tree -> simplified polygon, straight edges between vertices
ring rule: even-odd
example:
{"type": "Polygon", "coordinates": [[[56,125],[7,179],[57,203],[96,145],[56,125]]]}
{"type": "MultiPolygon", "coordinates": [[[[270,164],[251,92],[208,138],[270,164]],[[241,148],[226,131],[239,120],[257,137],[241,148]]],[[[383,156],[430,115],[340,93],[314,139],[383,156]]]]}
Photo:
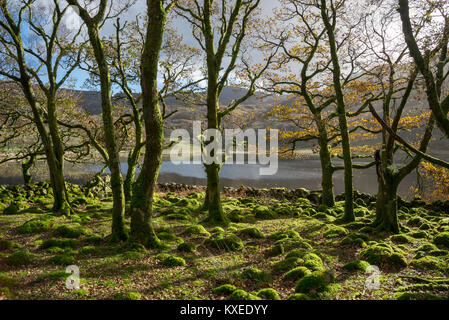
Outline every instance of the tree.
{"type": "Polygon", "coordinates": [[[101,0],[98,6],[96,13],[90,13],[87,6],[81,6],[78,0],[67,0],[69,4],[76,7],[82,20],[86,26],[90,44],[94,53],[98,69],[100,79],[101,95],[102,117],[108,164],[111,174],[111,187],[113,196],[112,223],[112,241],[127,240],[127,235],[124,225],[125,197],[124,199],[123,177],[121,173],[119,151],[117,146],[113,115],[113,108],[111,98],[111,84],[109,67],[107,63],[104,46],[100,36],[99,31],[107,19],[113,18],[120,13],[127,9],[127,5],[118,10],[115,15],[111,13],[112,4],[108,5],[108,0],[101,0]]]}
{"type": "MultiPolygon", "coordinates": [[[[255,90],[255,82],[263,70],[259,70],[256,77],[253,77],[247,94],[221,111],[220,107],[219,98],[224,88],[232,76],[232,73],[236,67],[241,49],[242,43],[246,36],[253,16],[260,3],[260,0],[251,0],[247,1],[239,0],[232,1],[194,0],[183,0],[178,2],[176,6],[178,14],[191,24],[193,35],[206,57],[207,91],[206,97],[207,115],[207,129],[220,130],[223,117],[230,113],[253,94],[255,90]]],[[[204,208],[208,210],[208,216],[206,220],[212,223],[226,224],[227,222],[221,203],[219,173],[221,167],[219,163],[206,164],[207,184],[204,208]]],[[[208,145],[213,142],[212,138],[204,143],[208,145]]],[[[214,157],[218,155],[210,154],[214,157]]]]}
{"type": "Polygon", "coordinates": [[[0,22],[0,27],[3,31],[0,35],[0,42],[2,46],[2,57],[7,61],[0,71],[0,75],[20,84],[33,114],[33,120],[37,128],[45,151],[54,198],[53,211],[69,215],[71,210],[64,179],[64,148],[57,122],[57,94],[79,63],[83,45],[76,45],[80,32],[73,33],[62,26],[64,17],[68,11],[69,6],[61,7],[58,0],[48,4],[48,8],[36,7],[34,1],[24,0],[19,1],[12,11],[6,0],[2,0],[0,4],[2,15],[0,22]],[[40,103],[35,90],[34,83],[45,96],[45,103],[40,103]],[[25,39],[23,34],[30,35],[25,39]],[[44,69],[44,76],[40,75],[44,69]],[[61,69],[65,71],[60,74],[61,69]],[[46,108],[42,109],[43,104],[46,108]]]}
{"type": "Polygon", "coordinates": [[[441,81],[447,77],[444,74],[444,68],[448,59],[447,54],[449,38],[449,8],[447,3],[439,1],[427,1],[425,9],[425,17],[431,20],[431,15],[436,11],[443,17],[443,27],[439,30],[435,28],[439,34],[438,46],[441,51],[437,74],[438,79],[436,79],[428,64],[426,57],[422,54],[412,27],[409,4],[409,0],[399,0],[399,10],[401,18],[403,32],[410,54],[424,78],[427,90],[426,92],[429,105],[434,115],[440,129],[449,137],[449,121],[448,117],[449,107],[449,95],[442,97],[438,87],[441,86],[441,81]]]}
{"type": "MultiPolygon", "coordinates": [[[[269,113],[270,116],[289,125],[281,130],[281,138],[291,145],[286,151],[294,151],[301,142],[316,141],[319,152],[322,172],[322,203],[329,207],[334,206],[333,173],[342,168],[332,164],[332,158],[342,152],[337,147],[341,145],[342,140],[335,108],[337,97],[331,68],[332,60],[328,46],[327,30],[322,20],[320,9],[314,2],[300,2],[292,0],[284,0],[281,9],[276,12],[275,17],[265,22],[263,40],[265,45],[260,48],[265,51],[266,47],[281,47],[277,62],[265,77],[268,91],[283,95],[288,94],[291,99],[272,108],[269,113]]],[[[341,85],[347,98],[346,103],[351,102],[354,106],[361,102],[361,107],[357,106],[358,110],[348,115],[354,118],[349,134],[355,136],[360,140],[362,136],[359,131],[372,134],[376,133],[376,129],[370,129],[367,124],[356,119],[367,106],[367,101],[374,101],[375,97],[365,101],[364,95],[368,96],[375,87],[357,80],[361,75],[355,75],[356,71],[353,67],[345,76],[341,85]]],[[[351,36],[340,36],[338,42],[339,54],[343,57],[345,48],[350,47],[351,36]]],[[[345,54],[346,63],[354,65],[356,61],[357,55],[345,54]]],[[[372,166],[372,162],[364,166],[353,165],[353,167],[364,168],[372,166]]],[[[366,134],[363,139],[367,140],[366,134]]]]}
{"type": "Polygon", "coordinates": [[[158,82],[157,84],[160,53],[162,48],[164,35],[167,19],[167,13],[171,10],[176,1],[152,0],[147,0],[147,15],[148,23],[145,37],[145,41],[141,58],[141,81],[143,108],[143,115],[145,126],[145,154],[141,172],[138,177],[133,189],[131,208],[131,240],[137,242],[141,243],[148,247],[156,247],[160,246],[160,241],[155,233],[152,225],[153,205],[153,199],[159,172],[162,162],[162,157],[164,138],[164,128],[163,117],[160,108],[159,101],[158,82]]]}

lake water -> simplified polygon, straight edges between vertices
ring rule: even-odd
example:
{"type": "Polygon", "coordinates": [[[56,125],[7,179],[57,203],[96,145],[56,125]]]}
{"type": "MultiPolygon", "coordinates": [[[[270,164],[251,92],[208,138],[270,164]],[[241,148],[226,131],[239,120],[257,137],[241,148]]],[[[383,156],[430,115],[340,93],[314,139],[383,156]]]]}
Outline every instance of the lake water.
{"type": "MultiPolygon", "coordinates": [[[[312,190],[321,190],[321,169],[319,159],[310,158],[298,160],[279,160],[278,172],[272,176],[260,176],[259,169],[263,166],[248,164],[241,165],[233,164],[224,164],[220,172],[221,186],[239,187],[241,185],[258,188],[285,187],[291,189],[303,187],[312,190]]],[[[203,165],[198,164],[186,164],[176,165],[171,162],[166,161],[162,164],[158,182],[163,183],[182,183],[190,185],[206,185],[206,175],[203,165]]],[[[377,194],[377,180],[375,168],[360,170],[354,170],[354,184],[356,189],[360,191],[373,194],[377,194]]],[[[73,183],[83,184],[103,167],[99,165],[79,165],[73,166],[66,164],[66,180],[73,183]]],[[[20,164],[3,164],[0,168],[0,184],[23,184],[20,168],[20,164]]],[[[409,195],[410,187],[416,183],[416,174],[412,173],[400,184],[399,194],[404,197],[409,195]]],[[[334,175],[334,186],[336,194],[343,193],[344,189],[343,171],[337,171],[334,175]]],[[[45,162],[41,161],[33,173],[37,180],[48,180],[45,173],[46,169],[45,162]]],[[[122,162],[122,172],[126,174],[127,164],[122,162]]]]}
{"type": "MultiPolygon", "coordinates": [[[[300,160],[279,160],[279,165],[277,173],[272,176],[261,176],[259,170],[263,165],[247,164],[240,165],[236,164],[224,164],[220,172],[221,186],[237,187],[243,185],[258,188],[285,187],[292,189],[303,187],[312,190],[317,190],[321,189],[321,169],[319,159],[302,159],[300,160]]],[[[159,177],[158,182],[163,183],[168,183],[172,182],[193,185],[206,185],[206,174],[203,165],[197,164],[184,164],[176,165],[171,162],[165,161],[162,166],[159,177]]],[[[354,182],[355,188],[361,192],[377,194],[377,177],[374,167],[367,169],[354,169],[354,182]]],[[[400,184],[399,193],[402,196],[407,196],[410,190],[410,186],[414,185],[416,178],[416,174],[411,174],[400,184]]],[[[334,175],[334,187],[336,195],[344,192],[344,184],[343,171],[337,171],[334,175]]],[[[93,166],[88,169],[98,172],[102,166],[93,166]]],[[[122,172],[126,173],[127,167],[127,163],[122,163],[122,172]]]]}

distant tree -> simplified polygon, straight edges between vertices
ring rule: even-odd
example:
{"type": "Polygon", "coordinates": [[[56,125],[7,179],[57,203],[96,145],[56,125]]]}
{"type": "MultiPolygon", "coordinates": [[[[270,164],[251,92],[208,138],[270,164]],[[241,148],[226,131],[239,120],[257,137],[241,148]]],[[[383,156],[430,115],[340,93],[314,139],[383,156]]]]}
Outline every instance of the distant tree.
{"type": "Polygon", "coordinates": [[[21,85],[25,97],[31,109],[36,127],[45,151],[54,198],[53,211],[69,215],[71,210],[64,179],[64,148],[57,122],[57,115],[58,93],[62,87],[79,64],[83,45],[77,45],[80,32],[73,32],[64,27],[63,21],[70,6],[61,6],[59,1],[54,0],[41,7],[33,1],[23,0],[12,3],[2,0],[0,4],[1,13],[0,22],[0,39],[2,64],[0,70],[0,75],[21,85]],[[36,85],[46,99],[41,102],[36,91],[36,85]]]}
{"type": "MultiPolygon", "coordinates": [[[[207,128],[221,131],[223,118],[229,114],[255,93],[256,83],[267,67],[261,65],[252,67],[248,64],[244,64],[244,72],[249,80],[247,93],[224,108],[220,108],[219,98],[224,88],[232,78],[242,53],[242,44],[250,31],[260,0],[243,1],[239,0],[232,1],[196,0],[180,0],[176,5],[177,13],[190,23],[192,30],[192,34],[205,56],[206,63],[205,72],[207,79],[206,99],[207,113],[207,128]]],[[[207,184],[204,208],[208,210],[208,216],[206,220],[212,223],[224,224],[228,222],[222,207],[220,197],[220,191],[219,172],[221,167],[219,163],[206,164],[207,184]]],[[[204,141],[204,145],[209,145],[213,140],[204,141]]],[[[213,154],[210,156],[218,156],[213,154]]]]}

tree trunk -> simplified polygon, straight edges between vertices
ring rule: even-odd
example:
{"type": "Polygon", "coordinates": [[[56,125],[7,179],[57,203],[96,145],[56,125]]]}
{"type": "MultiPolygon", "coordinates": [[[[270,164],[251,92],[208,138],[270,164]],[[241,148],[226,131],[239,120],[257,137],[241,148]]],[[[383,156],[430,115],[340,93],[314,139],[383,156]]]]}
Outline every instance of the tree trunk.
{"type": "Polygon", "coordinates": [[[398,234],[400,230],[397,214],[398,209],[397,198],[397,190],[399,183],[394,175],[390,175],[390,177],[385,180],[386,184],[384,185],[380,183],[377,197],[376,208],[376,219],[373,224],[377,228],[375,229],[398,234]]]}
{"type": "Polygon", "coordinates": [[[207,177],[207,202],[208,216],[206,221],[213,224],[226,224],[228,221],[223,211],[221,202],[220,193],[219,175],[220,165],[216,164],[209,165],[205,165],[206,169],[207,177]]]}
{"type": "Polygon", "coordinates": [[[322,203],[328,207],[332,207],[335,205],[335,201],[333,185],[333,174],[334,172],[331,160],[331,155],[329,151],[328,140],[329,142],[327,131],[325,125],[321,119],[321,115],[317,114],[317,127],[319,132],[318,141],[320,148],[320,160],[322,172],[322,178],[321,182],[322,188],[322,203]]]}
{"type": "Polygon", "coordinates": [[[162,157],[164,137],[164,126],[163,119],[158,101],[159,97],[157,82],[160,51],[162,46],[164,31],[166,23],[166,12],[164,8],[164,1],[158,0],[147,0],[147,9],[148,22],[145,43],[143,53],[141,59],[141,79],[143,110],[146,137],[145,144],[145,152],[144,161],[141,172],[134,186],[133,190],[131,206],[131,241],[143,244],[144,246],[152,248],[160,246],[160,241],[155,233],[152,225],[153,207],[153,199],[159,172],[162,162],[162,157]]]}
{"type": "MultiPolygon", "coordinates": [[[[341,73],[334,30],[334,26],[331,25],[326,10],[326,0],[321,0],[321,15],[326,28],[327,34],[329,39],[329,43],[333,69],[333,81],[336,95],[337,109],[343,154],[344,164],[345,205],[345,211],[342,220],[350,222],[355,220],[353,198],[353,178],[352,159],[350,145],[350,141],[345,106],[344,96],[340,78],[341,73]]],[[[334,7],[332,7],[332,14],[336,15],[337,13],[334,7]]]]}
{"type": "Polygon", "coordinates": [[[120,159],[115,137],[115,132],[114,121],[112,113],[112,105],[110,93],[111,86],[109,72],[104,52],[103,46],[100,39],[97,26],[87,24],[90,41],[93,49],[98,66],[100,78],[102,109],[102,118],[103,122],[105,143],[109,158],[108,164],[111,174],[111,186],[113,198],[112,219],[112,230],[111,241],[127,240],[127,236],[124,225],[124,217],[125,203],[122,173],[121,175],[120,159]]]}
{"type": "Polygon", "coordinates": [[[31,184],[32,180],[32,176],[30,172],[31,167],[35,164],[36,159],[35,155],[31,155],[27,160],[23,161],[21,165],[22,167],[22,172],[24,181],[24,185],[27,186],[31,184]]]}

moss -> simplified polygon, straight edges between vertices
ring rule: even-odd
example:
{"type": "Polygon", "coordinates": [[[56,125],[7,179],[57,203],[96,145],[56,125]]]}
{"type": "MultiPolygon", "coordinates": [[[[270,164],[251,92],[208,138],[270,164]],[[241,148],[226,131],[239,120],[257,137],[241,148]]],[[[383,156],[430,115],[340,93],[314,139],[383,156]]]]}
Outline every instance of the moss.
{"type": "Polygon", "coordinates": [[[129,291],[125,292],[121,292],[114,294],[114,299],[117,300],[140,300],[141,298],[141,294],[138,292],[132,291],[129,291]]]}
{"type": "Polygon", "coordinates": [[[278,231],[268,237],[271,239],[277,240],[288,239],[295,239],[302,240],[302,239],[299,234],[299,233],[293,230],[288,230],[284,231],[278,231]]]}
{"type": "Polygon", "coordinates": [[[296,257],[288,257],[290,258],[286,258],[277,263],[273,265],[273,269],[277,271],[287,271],[292,269],[303,264],[304,262],[304,260],[300,258],[296,257]]]}
{"type": "Polygon", "coordinates": [[[257,296],[265,300],[281,300],[281,299],[278,293],[274,289],[270,288],[266,288],[262,289],[257,292],[257,296]]]}
{"type": "Polygon", "coordinates": [[[358,231],[365,234],[373,233],[371,232],[373,232],[373,228],[369,226],[365,226],[363,227],[358,231]]]}
{"type": "Polygon", "coordinates": [[[250,267],[242,271],[240,275],[241,278],[244,279],[256,281],[264,282],[269,280],[270,275],[266,272],[254,267],[250,267]]]}
{"type": "Polygon", "coordinates": [[[3,214],[6,215],[15,215],[19,213],[20,208],[15,204],[11,204],[3,210],[3,214]]]}
{"type": "Polygon", "coordinates": [[[283,279],[284,280],[289,281],[291,280],[296,281],[302,278],[307,275],[311,274],[311,271],[307,268],[303,266],[301,266],[292,269],[284,274],[283,279]]]}
{"type": "Polygon", "coordinates": [[[284,254],[284,246],[281,244],[277,244],[269,248],[265,251],[265,255],[269,257],[273,257],[278,256],[282,254],[284,254]]]}
{"type": "Polygon", "coordinates": [[[165,217],[166,220],[173,220],[182,221],[186,221],[190,220],[190,218],[189,216],[177,213],[178,214],[169,214],[166,216],[165,217]]]}
{"type": "Polygon", "coordinates": [[[369,237],[365,234],[361,233],[350,233],[345,237],[344,237],[340,243],[343,245],[355,244],[361,247],[362,247],[366,246],[366,242],[369,241],[369,237]]]}
{"type": "Polygon", "coordinates": [[[365,272],[366,270],[370,265],[370,263],[366,261],[362,260],[355,260],[344,265],[343,268],[344,269],[350,271],[361,271],[365,272]]]}
{"type": "Polygon", "coordinates": [[[302,293],[294,293],[287,297],[287,300],[310,300],[310,299],[306,294],[302,293]]]}
{"type": "Polygon", "coordinates": [[[266,206],[263,206],[259,205],[255,207],[252,212],[255,216],[256,218],[261,219],[276,219],[277,217],[277,216],[276,212],[275,212],[266,206]]]}
{"type": "Polygon", "coordinates": [[[49,221],[41,218],[36,218],[38,219],[33,219],[26,222],[22,225],[23,226],[18,227],[17,231],[22,234],[33,234],[45,232],[51,229],[52,225],[53,224],[49,221]]]}
{"type": "Polygon", "coordinates": [[[18,250],[7,257],[6,262],[8,265],[17,266],[28,265],[32,263],[34,256],[35,255],[31,254],[28,250],[18,250]]]}
{"type": "Polygon", "coordinates": [[[36,280],[38,281],[51,280],[57,280],[61,279],[66,278],[70,275],[64,271],[66,270],[55,270],[57,271],[52,271],[48,273],[44,273],[39,275],[36,280]]]}
{"type": "Polygon", "coordinates": [[[261,300],[258,296],[251,294],[243,290],[239,289],[237,289],[229,296],[229,300],[261,300]]]}
{"type": "Polygon", "coordinates": [[[97,234],[91,234],[82,239],[83,242],[87,244],[98,244],[102,242],[103,241],[103,237],[97,234]]]}
{"type": "Polygon", "coordinates": [[[424,244],[420,246],[420,247],[415,250],[417,252],[428,252],[439,249],[433,244],[429,243],[425,244],[424,244]]]}
{"type": "Polygon", "coordinates": [[[86,228],[77,223],[73,224],[67,224],[61,225],[56,228],[53,233],[56,236],[67,238],[79,238],[80,236],[85,234],[89,232],[86,228]]]}
{"type": "Polygon", "coordinates": [[[185,252],[194,252],[196,249],[196,245],[194,243],[188,242],[184,242],[180,244],[179,244],[177,248],[178,251],[185,252]]]}
{"type": "Polygon", "coordinates": [[[20,244],[10,240],[6,240],[0,239],[0,251],[16,249],[21,247],[21,245],[20,244]]]}
{"type": "Polygon", "coordinates": [[[187,227],[186,228],[183,233],[184,235],[189,236],[204,236],[209,237],[210,235],[210,233],[201,225],[191,225],[187,227]]]}
{"type": "Polygon", "coordinates": [[[0,300],[7,299],[14,299],[14,296],[11,291],[8,287],[0,287],[0,300]]]}
{"type": "Polygon", "coordinates": [[[403,268],[407,266],[407,262],[401,252],[385,243],[378,243],[373,245],[372,245],[365,249],[361,253],[361,257],[373,265],[379,265],[377,266],[386,265],[395,268],[403,268]]]}
{"type": "Polygon", "coordinates": [[[212,292],[217,295],[227,296],[232,294],[237,289],[234,285],[228,284],[224,284],[226,285],[222,285],[214,289],[213,290],[212,292]]]}
{"type": "Polygon", "coordinates": [[[409,243],[413,241],[409,236],[402,234],[396,234],[398,235],[393,235],[390,239],[392,242],[400,244],[409,243]]]}
{"type": "Polygon", "coordinates": [[[264,236],[260,230],[258,228],[254,227],[250,227],[248,228],[242,229],[238,231],[239,235],[250,236],[248,237],[259,239],[264,238],[264,236]]]}
{"type": "Polygon", "coordinates": [[[245,218],[244,215],[240,214],[243,212],[239,209],[234,209],[236,210],[232,210],[227,216],[230,221],[236,223],[244,221],[245,218]]]}
{"type": "Polygon", "coordinates": [[[433,243],[436,245],[441,245],[449,248],[449,232],[442,232],[434,238],[433,243]]]}
{"type": "Polygon", "coordinates": [[[429,237],[430,236],[426,233],[428,232],[422,231],[417,231],[413,232],[409,233],[409,234],[412,238],[421,239],[425,239],[429,237]]]}
{"type": "Polygon", "coordinates": [[[98,251],[97,247],[93,246],[83,246],[79,251],[80,254],[83,255],[93,255],[97,253],[98,253],[98,251]]]}
{"type": "Polygon", "coordinates": [[[291,251],[284,257],[286,258],[295,257],[299,258],[303,258],[306,253],[306,251],[299,249],[295,249],[291,251]]]}
{"type": "Polygon", "coordinates": [[[161,232],[157,234],[158,238],[162,240],[172,241],[177,240],[177,236],[172,233],[165,232],[161,232]]]}
{"type": "Polygon", "coordinates": [[[19,285],[19,281],[10,277],[7,276],[1,273],[0,274],[0,287],[7,287],[11,288],[16,286],[19,285]]]}
{"type": "Polygon", "coordinates": [[[74,264],[75,262],[75,258],[72,256],[65,254],[59,254],[49,259],[48,261],[51,263],[59,265],[65,265],[65,266],[74,264]]]}
{"type": "Polygon", "coordinates": [[[225,235],[221,234],[216,234],[205,240],[205,245],[209,246],[209,247],[221,250],[230,251],[238,251],[243,249],[244,245],[241,239],[237,236],[233,234],[229,234],[225,235]]]}
{"type": "Polygon", "coordinates": [[[358,207],[360,208],[355,208],[354,211],[354,215],[357,217],[362,217],[367,216],[371,214],[370,210],[367,210],[369,209],[362,207],[358,207]]]}
{"type": "Polygon", "coordinates": [[[347,235],[348,234],[348,230],[340,226],[336,226],[336,225],[331,224],[327,226],[327,230],[324,232],[323,236],[327,238],[335,238],[347,235]]]}
{"type": "Polygon", "coordinates": [[[295,289],[295,293],[304,293],[306,294],[314,292],[323,292],[328,290],[328,286],[330,282],[329,277],[325,272],[319,271],[315,271],[310,274],[305,276],[297,282],[295,289]]]}
{"type": "Polygon", "coordinates": [[[413,259],[410,263],[410,265],[420,270],[435,270],[444,271],[449,270],[448,266],[447,268],[447,263],[441,259],[437,257],[431,256],[424,256],[424,257],[417,259],[413,259]]]}
{"type": "Polygon", "coordinates": [[[161,265],[168,267],[174,267],[181,266],[185,266],[186,264],[185,260],[181,257],[175,256],[168,256],[168,257],[163,260],[162,259],[161,265]]]}
{"type": "Polygon", "coordinates": [[[121,256],[125,259],[130,260],[141,260],[143,257],[144,256],[143,253],[136,251],[132,250],[124,252],[121,256]]]}
{"type": "Polygon", "coordinates": [[[431,293],[423,292],[398,292],[393,295],[393,299],[398,300],[447,300],[447,298],[431,293]]]}
{"type": "Polygon", "coordinates": [[[53,247],[66,248],[75,248],[77,247],[79,242],[77,240],[73,239],[63,239],[55,238],[51,238],[43,241],[42,245],[41,243],[41,249],[45,249],[53,247]]]}
{"type": "Polygon", "coordinates": [[[303,266],[304,266],[313,271],[323,271],[325,270],[323,262],[321,258],[317,255],[313,253],[307,253],[303,258],[304,261],[303,266]]]}

